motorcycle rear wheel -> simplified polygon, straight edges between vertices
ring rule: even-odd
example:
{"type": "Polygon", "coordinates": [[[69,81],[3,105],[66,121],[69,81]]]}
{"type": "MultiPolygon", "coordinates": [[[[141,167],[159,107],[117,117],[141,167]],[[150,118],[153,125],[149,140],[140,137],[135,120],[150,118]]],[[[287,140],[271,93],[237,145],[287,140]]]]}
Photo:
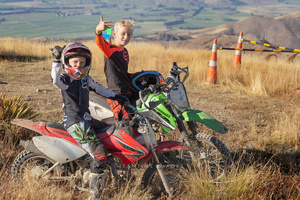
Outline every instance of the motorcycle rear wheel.
{"type": "Polygon", "coordinates": [[[55,164],[55,162],[49,158],[47,156],[26,150],[23,150],[15,159],[12,165],[11,172],[12,178],[16,180],[19,179],[23,179],[27,178],[31,179],[33,178],[37,179],[42,178],[42,180],[46,181],[50,181],[52,176],[53,176],[57,177],[61,175],[62,171],[61,166],[59,165],[55,166],[52,170],[45,175],[42,175],[55,164]]]}
{"type": "MultiPolygon", "coordinates": [[[[188,176],[192,166],[188,164],[188,162],[179,158],[171,157],[167,158],[163,158],[165,159],[161,162],[162,165],[167,178],[170,184],[173,189],[173,194],[171,195],[181,195],[185,193],[186,192],[184,184],[185,181],[186,183],[186,177],[188,176]]],[[[141,182],[141,188],[144,189],[148,188],[154,200],[155,199],[162,198],[166,198],[168,195],[163,185],[163,183],[160,177],[156,167],[156,163],[154,163],[148,167],[144,173],[141,182]]]]}

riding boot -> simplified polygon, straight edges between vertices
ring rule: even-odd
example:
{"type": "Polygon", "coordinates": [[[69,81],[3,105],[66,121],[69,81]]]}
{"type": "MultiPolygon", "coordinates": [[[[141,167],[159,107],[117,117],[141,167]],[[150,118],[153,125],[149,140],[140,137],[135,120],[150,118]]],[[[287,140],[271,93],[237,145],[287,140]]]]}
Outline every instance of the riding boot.
{"type": "Polygon", "coordinates": [[[105,185],[107,176],[106,173],[96,174],[97,173],[92,173],[90,174],[89,187],[89,192],[90,194],[88,200],[102,200],[101,195],[102,195],[102,191],[105,185]]]}

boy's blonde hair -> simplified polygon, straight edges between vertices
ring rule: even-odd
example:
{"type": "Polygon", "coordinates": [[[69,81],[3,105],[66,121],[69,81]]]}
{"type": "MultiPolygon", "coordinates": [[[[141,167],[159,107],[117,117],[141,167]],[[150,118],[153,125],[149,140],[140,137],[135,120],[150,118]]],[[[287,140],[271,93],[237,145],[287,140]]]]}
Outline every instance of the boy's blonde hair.
{"type": "Polygon", "coordinates": [[[122,20],[118,22],[115,23],[114,27],[114,31],[117,32],[119,28],[124,26],[128,27],[132,29],[132,33],[133,31],[134,22],[133,20],[125,19],[127,20],[122,20]]]}

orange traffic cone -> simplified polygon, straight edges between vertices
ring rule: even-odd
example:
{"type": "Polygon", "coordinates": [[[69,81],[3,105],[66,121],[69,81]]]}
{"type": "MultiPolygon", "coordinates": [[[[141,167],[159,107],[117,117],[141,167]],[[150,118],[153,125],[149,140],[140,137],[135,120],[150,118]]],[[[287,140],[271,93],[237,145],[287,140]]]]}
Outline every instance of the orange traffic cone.
{"type": "MultiPolygon", "coordinates": [[[[233,61],[233,65],[231,66],[235,67],[239,67],[241,64],[241,50],[236,50],[235,53],[234,59],[233,61]]],[[[242,44],[243,32],[240,32],[240,34],[236,48],[241,49],[242,49],[242,44]]]]}
{"type": "Polygon", "coordinates": [[[206,82],[210,84],[216,84],[217,80],[217,39],[214,39],[213,45],[212,48],[211,59],[210,57],[209,67],[207,75],[207,79],[206,82]]]}

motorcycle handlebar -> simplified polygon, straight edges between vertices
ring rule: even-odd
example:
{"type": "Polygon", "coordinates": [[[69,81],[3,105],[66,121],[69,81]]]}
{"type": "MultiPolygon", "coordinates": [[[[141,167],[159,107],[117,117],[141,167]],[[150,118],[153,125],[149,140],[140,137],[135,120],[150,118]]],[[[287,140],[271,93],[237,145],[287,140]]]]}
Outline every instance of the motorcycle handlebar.
{"type": "Polygon", "coordinates": [[[189,73],[188,66],[184,68],[179,67],[176,62],[174,62],[170,72],[171,74],[172,75],[179,78],[177,79],[180,80],[180,75],[183,71],[185,74],[185,75],[182,80],[181,82],[183,83],[187,78],[189,75],[189,73]]]}
{"type": "MultiPolygon", "coordinates": [[[[151,110],[153,105],[151,107],[151,105],[149,106],[145,104],[145,102],[144,97],[149,93],[153,93],[160,92],[164,91],[167,87],[166,83],[162,83],[155,85],[151,85],[147,88],[144,88],[146,89],[140,91],[139,93],[139,97],[145,107],[151,110]]],[[[149,105],[151,103],[150,101],[149,105]]]]}
{"type": "Polygon", "coordinates": [[[162,91],[168,86],[164,83],[159,83],[161,84],[153,85],[148,86],[148,88],[144,88],[146,89],[140,91],[139,93],[143,96],[148,93],[153,93],[162,91]]]}

